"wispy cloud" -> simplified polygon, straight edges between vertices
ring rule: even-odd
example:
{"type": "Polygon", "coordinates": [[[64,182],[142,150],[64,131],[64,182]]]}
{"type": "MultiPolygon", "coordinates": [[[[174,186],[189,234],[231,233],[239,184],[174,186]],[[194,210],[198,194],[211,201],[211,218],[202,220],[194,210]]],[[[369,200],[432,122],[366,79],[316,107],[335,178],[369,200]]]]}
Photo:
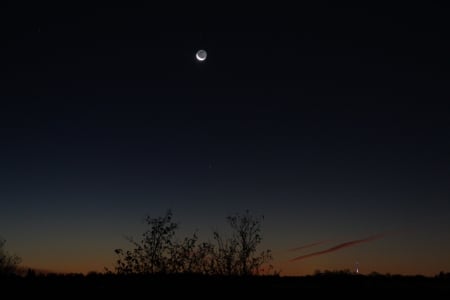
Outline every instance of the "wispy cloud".
{"type": "Polygon", "coordinates": [[[316,256],[336,251],[344,248],[353,246],[359,244],[368,242],[376,240],[383,238],[386,234],[378,234],[366,238],[345,242],[332,247],[321,251],[314,252],[304,255],[296,257],[290,260],[291,262],[293,261],[297,261],[316,256]]]}
{"type": "Polygon", "coordinates": [[[315,246],[323,244],[328,241],[324,240],[324,241],[320,241],[304,245],[299,247],[294,247],[296,248],[289,249],[289,251],[297,251],[301,250],[315,246]]]}

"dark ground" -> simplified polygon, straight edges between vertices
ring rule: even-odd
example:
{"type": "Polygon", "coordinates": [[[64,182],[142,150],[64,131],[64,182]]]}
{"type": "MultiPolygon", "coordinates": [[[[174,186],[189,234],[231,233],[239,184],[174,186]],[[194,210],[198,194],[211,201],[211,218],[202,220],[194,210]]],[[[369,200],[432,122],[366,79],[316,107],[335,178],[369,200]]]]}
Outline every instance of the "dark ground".
{"type": "Polygon", "coordinates": [[[410,297],[432,299],[450,295],[450,274],[443,274],[434,277],[412,276],[380,275],[324,274],[311,276],[293,277],[264,276],[258,277],[222,277],[187,275],[155,276],[125,276],[96,274],[86,275],[57,275],[35,276],[0,278],[0,287],[3,295],[13,295],[20,298],[32,296],[82,298],[92,297],[131,298],[168,298],[181,297],[189,299],[208,298],[228,299],[233,298],[287,298],[299,298],[329,296],[336,297],[344,296],[348,298],[374,298],[410,297]]]}

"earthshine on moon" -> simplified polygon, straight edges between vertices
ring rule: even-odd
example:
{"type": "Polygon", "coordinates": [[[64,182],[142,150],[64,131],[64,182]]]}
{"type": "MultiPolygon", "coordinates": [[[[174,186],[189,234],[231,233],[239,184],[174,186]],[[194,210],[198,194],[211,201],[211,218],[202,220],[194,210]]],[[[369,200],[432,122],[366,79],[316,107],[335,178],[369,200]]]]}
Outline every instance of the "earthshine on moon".
{"type": "Polygon", "coordinates": [[[207,56],[207,52],[204,50],[198,50],[196,54],[196,58],[198,61],[202,61],[206,60],[207,56]]]}

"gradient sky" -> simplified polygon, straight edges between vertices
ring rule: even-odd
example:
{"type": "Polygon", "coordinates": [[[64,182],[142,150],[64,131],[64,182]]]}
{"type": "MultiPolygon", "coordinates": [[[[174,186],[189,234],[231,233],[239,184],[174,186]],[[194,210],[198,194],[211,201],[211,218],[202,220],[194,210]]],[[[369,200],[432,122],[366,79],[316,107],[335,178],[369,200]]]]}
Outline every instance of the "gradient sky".
{"type": "Polygon", "coordinates": [[[144,231],[144,215],[160,216],[171,207],[184,235],[198,229],[201,238],[209,238],[213,229],[225,229],[225,216],[248,209],[256,215],[264,215],[262,247],[274,250],[274,265],[285,275],[311,274],[316,270],[354,269],[356,261],[362,273],[422,274],[431,275],[450,270],[450,76],[448,17],[442,8],[422,2],[420,7],[342,7],[324,3],[316,6],[302,6],[294,10],[274,8],[249,11],[225,9],[207,11],[173,10],[145,7],[135,9],[58,7],[9,8],[1,10],[0,85],[0,235],[7,240],[6,248],[22,257],[23,265],[45,270],[72,272],[100,271],[113,265],[115,248],[129,246],[123,236],[138,236],[144,231]],[[195,62],[194,53],[203,47],[209,54],[205,63],[195,62]]]}

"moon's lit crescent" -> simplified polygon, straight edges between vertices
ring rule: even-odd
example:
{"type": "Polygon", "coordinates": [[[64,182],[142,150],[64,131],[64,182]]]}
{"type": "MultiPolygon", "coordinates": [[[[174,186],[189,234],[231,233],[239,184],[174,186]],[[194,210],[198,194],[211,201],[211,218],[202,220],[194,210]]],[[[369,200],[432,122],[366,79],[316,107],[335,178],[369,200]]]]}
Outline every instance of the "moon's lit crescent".
{"type": "Polygon", "coordinates": [[[196,58],[198,61],[202,61],[206,60],[207,55],[206,51],[202,50],[199,50],[196,54],[196,58]]]}

